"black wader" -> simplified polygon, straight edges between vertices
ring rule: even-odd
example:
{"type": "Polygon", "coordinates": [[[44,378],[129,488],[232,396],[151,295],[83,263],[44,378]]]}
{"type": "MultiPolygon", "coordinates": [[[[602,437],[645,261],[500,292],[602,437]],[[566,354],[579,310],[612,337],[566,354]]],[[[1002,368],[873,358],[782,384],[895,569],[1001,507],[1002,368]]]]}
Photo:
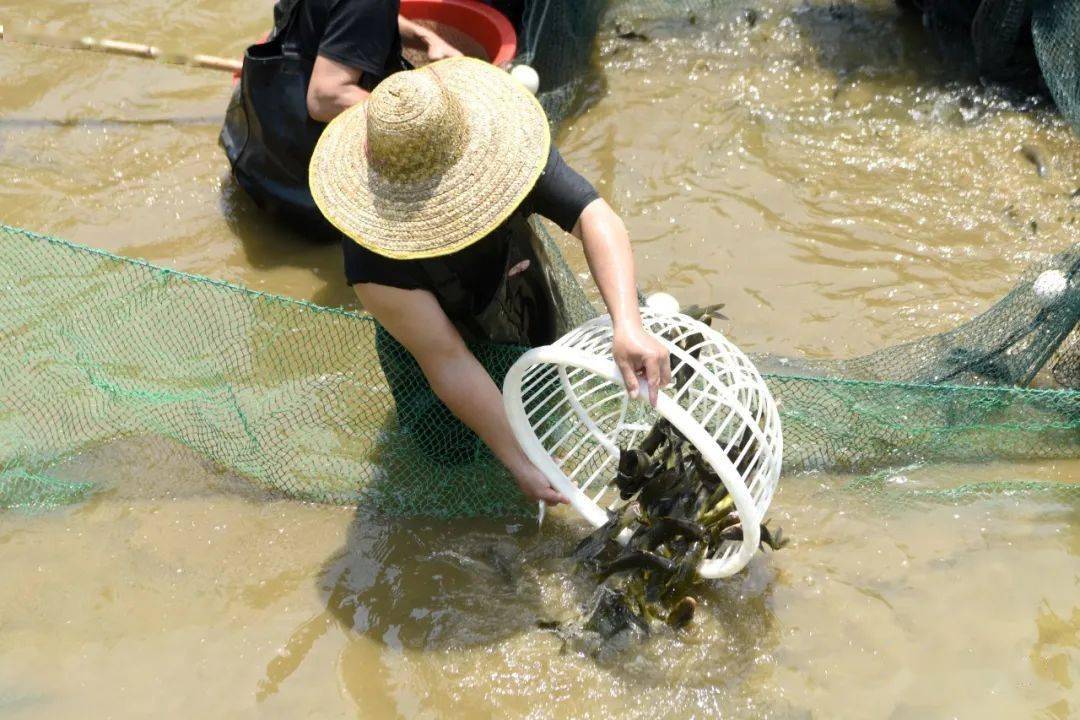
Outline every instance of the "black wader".
{"type": "MultiPolygon", "coordinates": [[[[341,236],[323,216],[316,206],[309,189],[308,170],[312,152],[326,124],[310,118],[307,106],[307,93],[314,61],[301,56],[295,28],[303,0],[282,0],[274,7],[275,29],[266,42],[249,46],[245,52],[240,80],[231,98],[219,140],[228,158],[237,182],[260,208],[309,236],[314,233],[321,239],[339,240],[341,236]]],[[[379,79],[365,74],[359,85],[370,91],[379,79]]],[[[408,68],[402,58],[401,69],[408,68]]]]}

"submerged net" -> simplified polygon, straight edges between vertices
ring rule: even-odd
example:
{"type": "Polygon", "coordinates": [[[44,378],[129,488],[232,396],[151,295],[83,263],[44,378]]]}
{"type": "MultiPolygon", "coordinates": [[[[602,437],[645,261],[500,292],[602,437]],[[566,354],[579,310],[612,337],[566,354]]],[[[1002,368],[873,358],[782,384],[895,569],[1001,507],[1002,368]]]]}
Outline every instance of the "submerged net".
{"type": "Polygon", "coordinates": [[[1052,376],[1058,385],[1065,388],[1080,389],[1080,329],[1074,329],[1069,339],[1059,352],[1055,360],[1052,370],[1052,376]]]}
{"type": "Polygon", "coordinates": [[[537,70],[540,78],[539,98],[553,124],[557,124],[572,111],[581,85],[587,82],[593,70],[591,62],[592,49],[602,15],[608,4],[607,0],[540,0],[525,3],[522,25],[518,30],[519,50],[517,62],[531,65],[537,70]]]}
{"type": "Polygon", "coordinates": [[[871,507],[878,513],[900,512],[913,508],[937,505],[961,505],[992,500],[1015,499],[1027,502],[1056,503],[1071,505],[1080,500],[1080,485],[1050,480],[992,480],[962,483],[943,486],[938,483],[919,482],[920,466],[910,466],[892,470],[882,471],[849,480],[837,489],[847,499],[856,499],[871,507]]]}
{"type": "Polygon", "coordinates": [[[767,374],[765,379],[780,404],[785,448],[784,471],[817,470],[860,472],[918,462],[1054,459],[1080,457],[1080,392],[1073,391],[856,381],[839,378],[767,374]]]}
{"type": "Polygon", "coordinates": [[[932,32],[947,60],[958,65],[970,65],[986,80],[1014,85],[1023,92],[1036,92],[1045,88],[1076,131],[1080,133],[1080,5],[1073,0],[916,0],[905,3],[921,10],[926,27],[932,32]]]}
{"type": "MultiPolygon", "coordinates": [[[[176,442],[268,493],[316,501],[346,504],[366,503],[389,514],[449,516],[501,515],[529,510],[513,483],[485,448],[438,403],[412,360],[365,315],[313,305],[159,267],[0,224],[5,263],[0,268],[0,337],[5,349],[0,358],[0,507],[32,510],[76,502],[88,496],[97,477],[79,477],[79,453],[120,440],[149,437],[176,442]],[[379,356],[386,367],[396,367],[395,388],[412,398],[399,417],[379,356]]],[[[773,358],[761,365],[780,406],[784,431],[786,472],[822,470],[863,471],[917,462],[1080,457],[1080,391],[1020,389],[1045,366],[1064,388],[1077,388],[1077,271],[1080,249],[1073,248],[1023,276],[1014,291],[989,311],[956,330],[849,361],[803,364],[773,358]],[[1034,295],[1034,280],[1050,268],[1072,280],[1069,290],[1051,302],[1034,295]]],[[[593,40],[606,2],[527,2],[522,11],[522,57],[540,71],[542,101],[554,123],[573,110],[578,88],[588,80],[593,40]]],[[[553,239],[537,221],[532,226],[545,242],[571,325],[596,315],[553,239]]],[[[497,382],[524,349],[491,345],[473,348],[497,382]]],[[[698,23],[700,10],[715,3],[659,3],[681,23],[698,23]]]]}

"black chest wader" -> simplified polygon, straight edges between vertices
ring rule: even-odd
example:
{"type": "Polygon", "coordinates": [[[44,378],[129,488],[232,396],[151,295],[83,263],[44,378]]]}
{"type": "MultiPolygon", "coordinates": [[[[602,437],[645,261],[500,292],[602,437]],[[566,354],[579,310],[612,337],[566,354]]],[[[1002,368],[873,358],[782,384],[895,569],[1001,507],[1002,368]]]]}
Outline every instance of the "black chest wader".
{"type": "MultiPolygon", "coordinates": [[[[571,329],[564,310],[566,306],[551,270],[551,263],[541,240],[521,213],[515,213],[499,231],[509,233],[506,257],[500,272],[502,279],[492,298],[484,307],[473,307],[475,300],[451,270],[437,259],[425,263],[425,270],[435,286],[435,294],[485,369],[500,387],[509,368],[526,348],[550,343],[571,329]],[[525,270],[508,278],[508,271],[527,259],[529,264],[525,270]]],[[[416,361],[384,328],[377,326],[376,345],[380,361],[396,404],[399,424],[431,461],[441,464],[458,464],[474,461],[483,443],[434,394],[416,361]]]]}
{"type": "Polygon", "coordinates": [[[240,79],[229,104],[219,141],[228,158],[236,181],[261,209],[310,236],[313,231],[322,239],[339,238],[317,209],[308,187],[308,167],[313,150],[325,124],[312,119],[308,113],[306,96],[314,62],[301,56],[292,32],[303,0],[285,0],[275,7],[275,30],[267,42],[249,46],[245,52],[240,79]]]}
{"type": "Polygon", "coordinates": [[[239,83],[233,92],[218,141],[225,151],[238,185],[266,212],[295,226],[320,218],[319,227],[328,227],[308,188],[308,162],[325,124],[312,120],[308,113],[308,83],[311,79],[312,61],[300,56],[299,48],[290,37],[302,0],[285,0],[274,11],[274,35],[265,42],[246,47],[239,83]]]}

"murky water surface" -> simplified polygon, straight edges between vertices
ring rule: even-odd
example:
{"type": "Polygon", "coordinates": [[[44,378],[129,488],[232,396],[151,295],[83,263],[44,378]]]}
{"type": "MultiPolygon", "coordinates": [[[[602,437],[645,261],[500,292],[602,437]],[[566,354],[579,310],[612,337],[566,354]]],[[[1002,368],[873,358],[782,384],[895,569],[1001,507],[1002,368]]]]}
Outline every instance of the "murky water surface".
{"type": "MultiPolygon", "coordinates": [[[[534,625],[573,616],[590,585],[563,559],[584,528],[567,513],[556,513],[539,533],[529,522],[403,522],[262,497],[190,455],[155,442],[129,441],[80,458],[67,472],[111,479],[110,488],[79,507],[0,521],[0,716],[437,717],[454,714],[548,717],[1073,717],[1080,674],[1080,514],[1058,496],[999,496],[959,505],[908,502],[908,490],[991,480],[1076,481],[1078,463],[931,467],[894,476],[882,497],[843,492],[841,477],[789,477],[774,502],[774,515],[795,543],[778,554],[756,557],[746,573],[705,590],[700,623],[688,634],[589,659],[534,625]]],[[[730,334],[748,349],[839,357],[947,328],[1006,293],[1024,264],[1075,241],[1076,144],[1053,114],[1010,104],[994,92],[950,79],[925,40],[884,1],[858,5],[768,0],[747,15],[745,3],[695,18],[625,19],[607,31],[599,49],[602,74],[587,110],[561,133],[561,149],[617,207],[632,230],[645,289],[667,288],[687,302],[727,301],[730,334]],[[1018,150],[1034,147],[1047,168],[1043,178],[1018,150]]],[[[0,220],[130,255],[327,304],[349,303],[336,248],[315,246],[266,224],[229,182],[215,136],[229,90],[227,76],[120,59],[0,44],[0,220]]],[[[269,10],[264,2],[12,2],[5,3],[4,22],[36,21],[50,31],[143,40],[177,50],[233,55],[265,30],[269,10]]]]}

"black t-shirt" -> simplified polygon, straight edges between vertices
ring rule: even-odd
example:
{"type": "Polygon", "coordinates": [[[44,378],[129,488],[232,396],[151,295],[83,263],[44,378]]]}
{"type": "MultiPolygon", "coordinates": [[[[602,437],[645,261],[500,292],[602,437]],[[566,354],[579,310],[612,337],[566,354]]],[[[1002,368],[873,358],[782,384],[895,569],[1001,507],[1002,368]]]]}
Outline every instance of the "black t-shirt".
{"type": "Polygon", "coordinates": [[[298,15],[287,39],[297,42],[301,56],[313,60],[318,54],[362,72],[360,86],[369,90],[395,71],[402,69],[401,59],[402,53],[398,22],[399,0],[300,0],[298,15]]]}
{"type": "MultiPolygon", "coordinates": [[[[430,269],[437,263],[441,271],[456,275],[460,284],[473,300],[470,304],[473,308],[483,308],[497,290],[506,269],[509,234],[508,221],[479,241],[453,254],[424,260],[401,260],[384,257],[362,247],[348,239],[343,240],[346,279],[349,284],[372,283],[407,289],[427,289],[442,301],[437,284],[433,279],[441,274],[430,269]]],[[[536,184],[514,214],[538,214],[551,220],[568,233],[572,231],[585,207],[599,197],[593,186],[565,163],[558,151],[552,145],[546,165],[536,184]]]]}

